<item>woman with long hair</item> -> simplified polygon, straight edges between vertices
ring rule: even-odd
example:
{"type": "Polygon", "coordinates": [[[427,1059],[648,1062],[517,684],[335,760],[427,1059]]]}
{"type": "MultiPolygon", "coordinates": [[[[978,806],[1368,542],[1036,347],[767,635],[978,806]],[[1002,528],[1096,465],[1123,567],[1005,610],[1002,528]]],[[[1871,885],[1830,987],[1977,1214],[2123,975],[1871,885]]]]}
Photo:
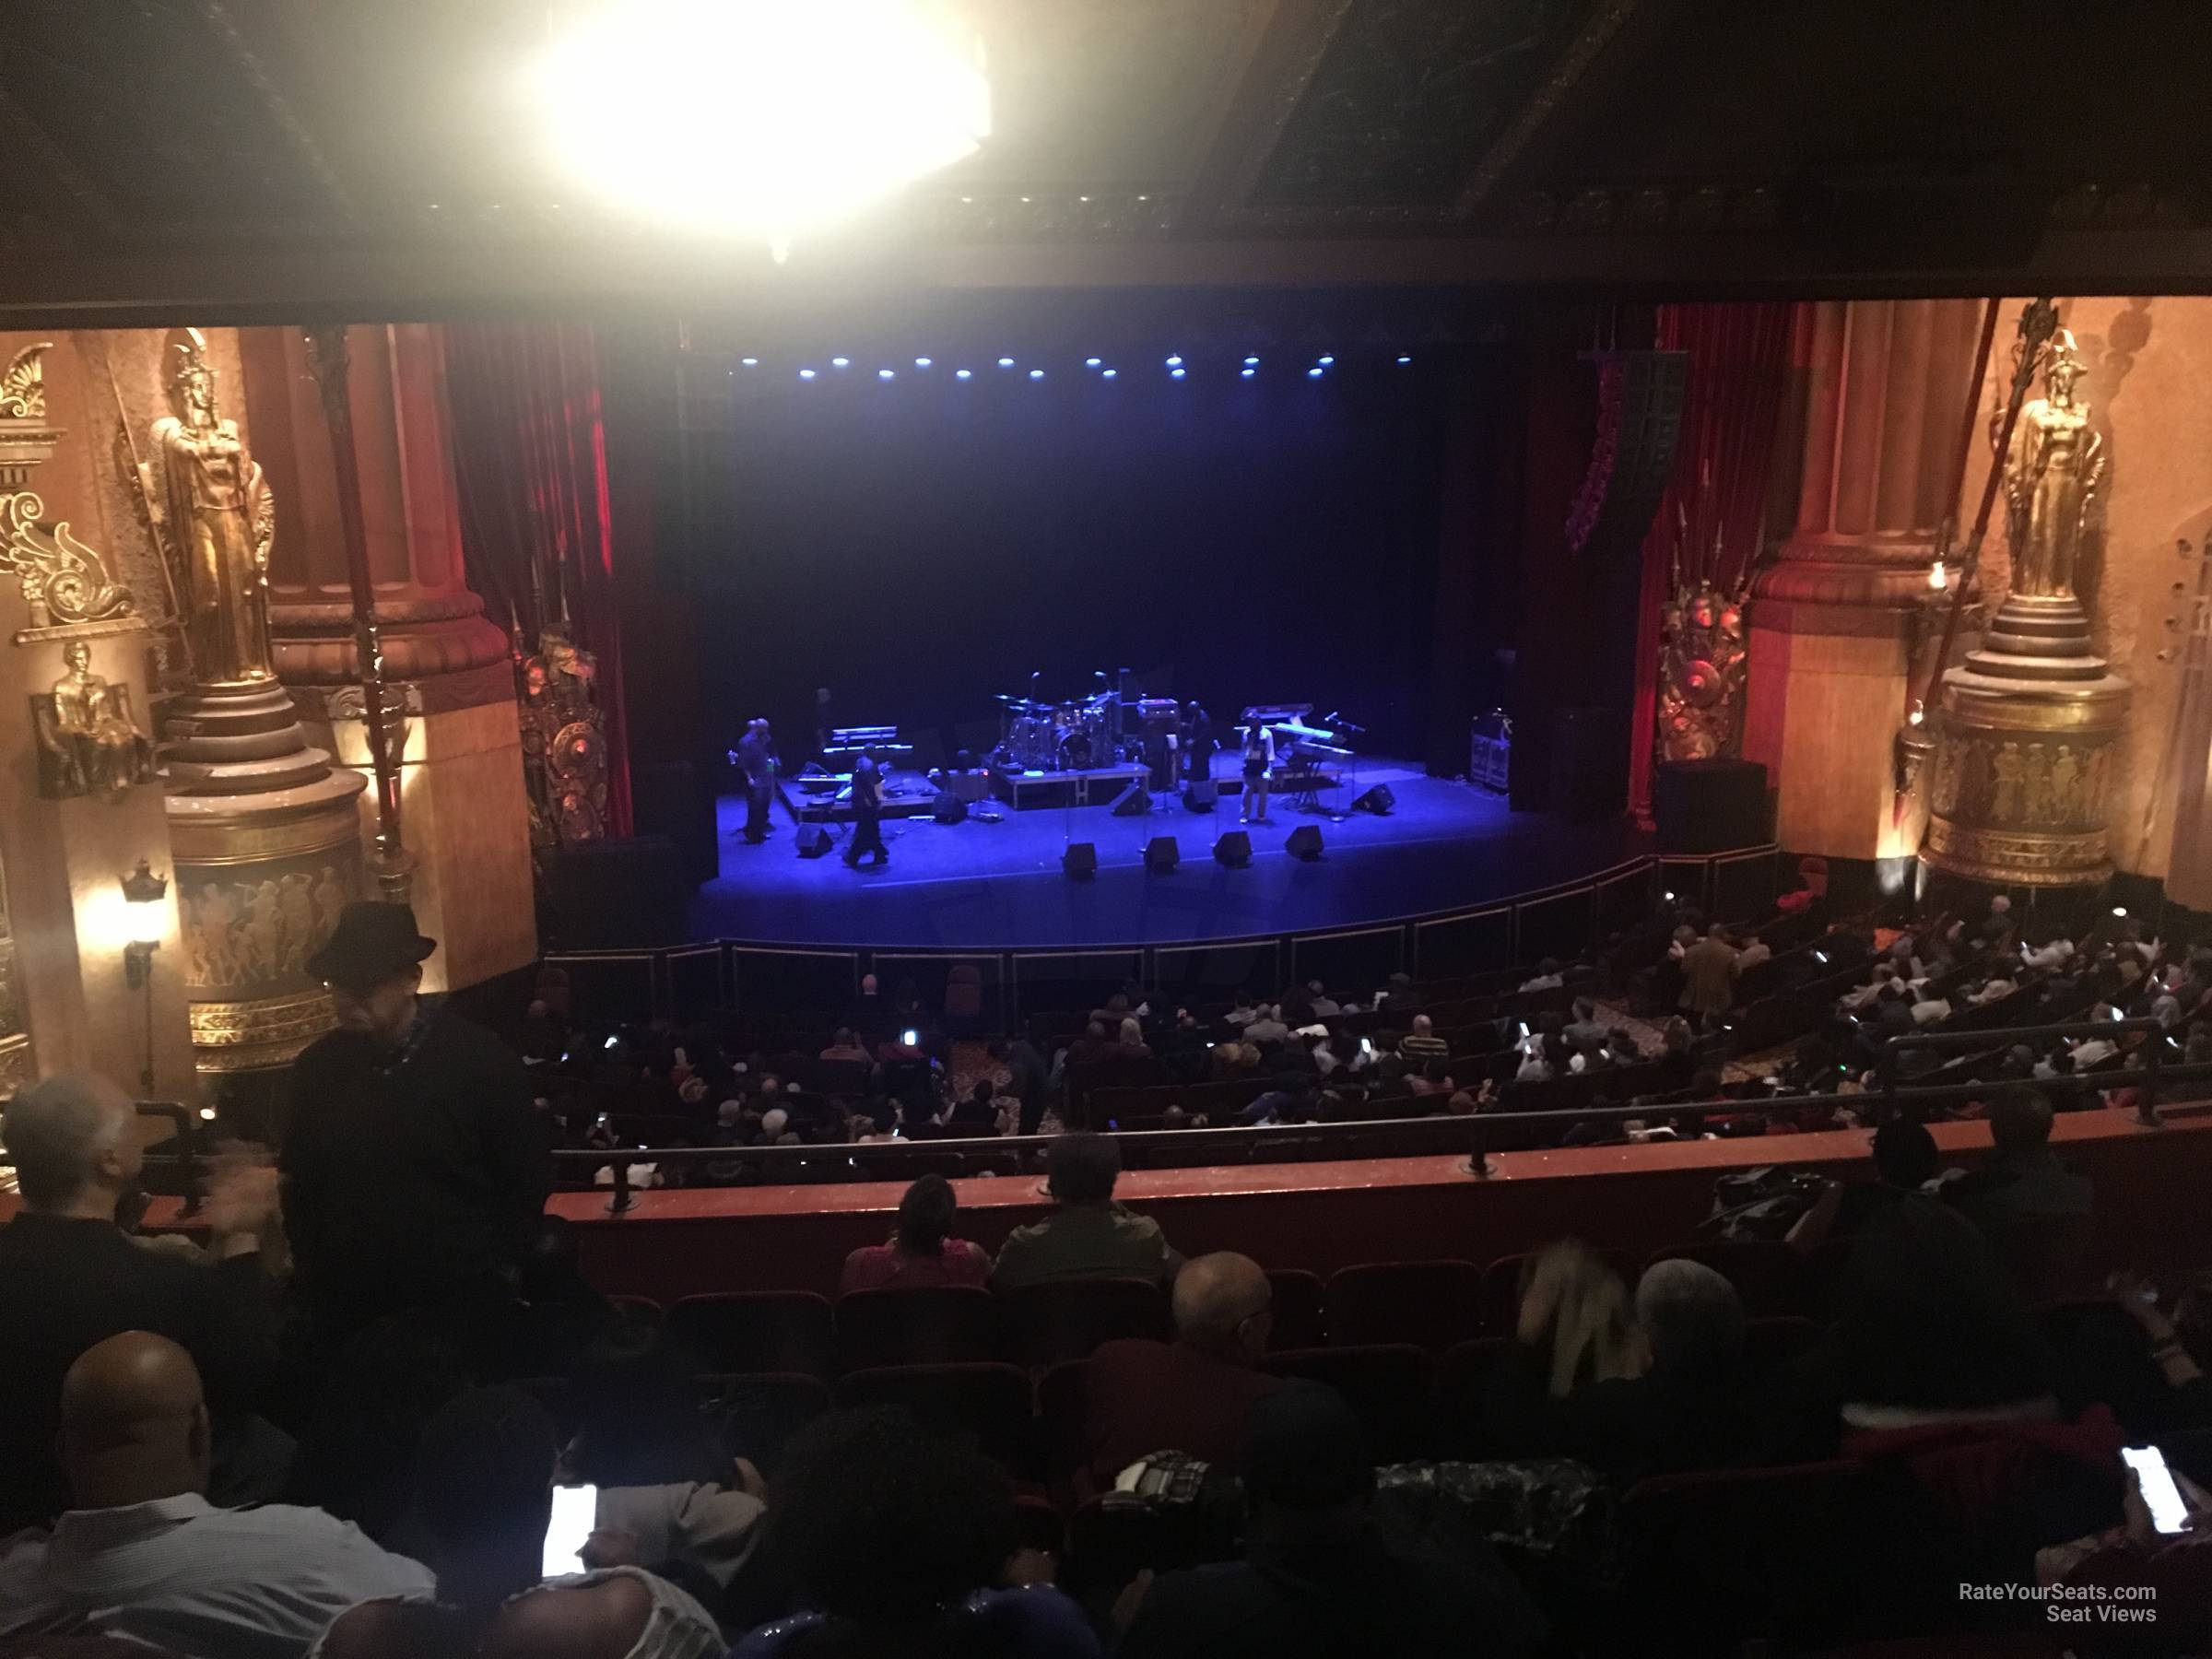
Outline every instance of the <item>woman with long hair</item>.
{"type": "Polygon", "coordinates": [[[1649,1349],[1624,1281],[1594,1251],[1579,1241],[1568,1240],[1550,1245],[1532,1261],[1523,1288],[1517,1331],[1518,1339],[1540,1358],[1548,1396],[1561,1399],[1583,1383],[1641,1376],[1650,1366],[1649,1349]]]}
{"type": "Polygon", "coordinates": [[[901,1199],[892,1237],[886,1244],[857,1249],[847,1258],[841,1281],[841,1295],[865,1289],[983,1286],[988,1278],[992,1258],[973,1242],[948,1237],[957,1214],[957,1197],[949,1182],[941,1175],[926,1174],[914,1181],[901,1199]]]}

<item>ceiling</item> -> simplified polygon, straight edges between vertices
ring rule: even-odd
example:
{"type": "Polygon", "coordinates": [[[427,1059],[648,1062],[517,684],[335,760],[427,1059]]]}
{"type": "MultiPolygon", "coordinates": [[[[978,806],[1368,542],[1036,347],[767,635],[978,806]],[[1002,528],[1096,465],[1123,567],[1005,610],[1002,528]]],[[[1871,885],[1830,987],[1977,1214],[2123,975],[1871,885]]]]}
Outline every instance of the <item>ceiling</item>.
{"type": "Polygon", "coordinates": [[[22,320],[272,320],[609,310],[793,312],[926,291],[1498,287],[1647,296],[1757,292],[2178,291],[2212,288],[2212,122],[2201,115],[2200,65],[2212,60],[2212,7],[2188,0],[952,0],[983,34],[998,129],[981,153],[776,267],[755,245],[683,238],[581,201],[547,170],[516,76],[547,36],[548,0],[5,0],[0,18],[0,312],[22,320]]]}

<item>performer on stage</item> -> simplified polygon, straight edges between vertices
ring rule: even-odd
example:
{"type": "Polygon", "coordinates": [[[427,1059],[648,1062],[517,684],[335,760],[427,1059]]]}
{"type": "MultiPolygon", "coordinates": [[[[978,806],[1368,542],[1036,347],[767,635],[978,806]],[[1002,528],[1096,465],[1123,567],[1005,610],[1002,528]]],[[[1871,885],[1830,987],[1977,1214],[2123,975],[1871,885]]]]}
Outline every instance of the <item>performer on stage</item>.
{"type": "Polygon", "coordinates": [[[852,798],[854,819],[853,836],[844,854],[844,863],[856,869],[863,852],[874,852],[878,865],[888,863],[888,852],[881,835],[881,771],[873,752],[864,751],[854,758],[852,788],[852,798]]]}
{"type": "Polygon", "coordinates": [[[1210,776],[1211,759],[1217,747],[1209,716],[1198,701],[1193,699],[1185,706],[1185,730],[1183,735],[1183,761],[1186,778],[1189,782],[1203,782],[1210,776]]]}
{"type": "Polygon", "coordinates": [[[743,832],[746,841],[757,844],[765,840],[770,831],[770,807],[775,793],[776,756],[769,721],[756,717],[749,724],[734,754],[747,783],[747,818],[743,832]]]}
{"type": "Polygon", "coordinates": [[[1242,773],[1243,784],[1240,822],[1266,824],[1269,820],[1266,814],[1270,773],[1276,759],[1274,734],[1268,726],[1255,721],[1246,726],[1242,754],[1242,773]]]}

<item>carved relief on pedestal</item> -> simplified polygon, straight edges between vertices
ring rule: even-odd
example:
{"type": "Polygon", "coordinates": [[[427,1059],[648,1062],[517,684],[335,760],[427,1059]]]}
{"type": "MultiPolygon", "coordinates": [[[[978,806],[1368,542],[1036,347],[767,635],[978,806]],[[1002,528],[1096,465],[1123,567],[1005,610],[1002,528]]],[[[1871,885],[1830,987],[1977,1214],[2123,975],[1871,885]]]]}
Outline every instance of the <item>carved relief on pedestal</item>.
{"type": "Polygon", "coordinates": [[[1662,760],[1679,761],[1735,756],[1739,753],[1748,665],[1744,617],[1746,595],[1726,596],[1708,581],[1682,589],[1662,612],[1662,654],[1658,690],[1658,735],[1662,760]]]}
{"type": "Polygon", "coordinates": [[[137,627],[135,602],[128,587],[113,580],[101,555],[75,537],[67,522],[46,523],[42,499],[26,487],[30,472],[50,457],[65,432],[48,424],[41,361],[52,342],[24,347],[0,373],[0,560],[19,583],[29,626],[17,632],[16,642],[137,627]]]}
{"type": "Polygon", "coordinates": [[[606,737],[596,697],[596,658],[572,644],[562,624],[549,624],[541,631],[538,652],[517,662],[521,737],[528,791],[533,858],[543,870],[559,850],[605,838],[608,780],[606,737]]]}

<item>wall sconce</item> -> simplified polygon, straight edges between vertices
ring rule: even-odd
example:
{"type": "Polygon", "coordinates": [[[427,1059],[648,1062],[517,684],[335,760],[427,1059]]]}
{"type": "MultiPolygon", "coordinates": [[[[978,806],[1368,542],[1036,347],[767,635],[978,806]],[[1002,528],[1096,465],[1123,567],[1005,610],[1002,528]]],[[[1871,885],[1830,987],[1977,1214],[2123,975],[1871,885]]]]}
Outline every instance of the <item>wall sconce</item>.
{"type": "Polygon", "coordinates": [[[141,858],[134,873],[122,878],[129,938],[124,954],[126,985],[133,990],[145,987],[148,982],[153,954],[159,947],[165,929],[166,917],[162,906],[167,897],[169,879],[153,874],[147,860],[141,858]]]}

